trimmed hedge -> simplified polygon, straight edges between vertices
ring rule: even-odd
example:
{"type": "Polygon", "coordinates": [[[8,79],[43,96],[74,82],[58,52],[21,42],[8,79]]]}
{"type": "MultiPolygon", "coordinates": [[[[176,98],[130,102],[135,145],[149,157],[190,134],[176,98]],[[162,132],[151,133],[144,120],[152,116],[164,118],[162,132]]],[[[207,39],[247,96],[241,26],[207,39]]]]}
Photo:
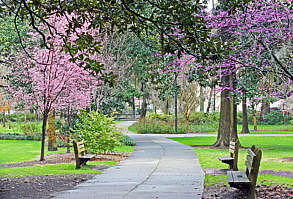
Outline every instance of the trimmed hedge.
{"type": "Polygon", "coordinates": [[[41,136],[24,135],[23,135],[16,133],[8,133],[6,134],[0,134],[0,140],[32,140],[39,141],[41,140],[41,136]]]}

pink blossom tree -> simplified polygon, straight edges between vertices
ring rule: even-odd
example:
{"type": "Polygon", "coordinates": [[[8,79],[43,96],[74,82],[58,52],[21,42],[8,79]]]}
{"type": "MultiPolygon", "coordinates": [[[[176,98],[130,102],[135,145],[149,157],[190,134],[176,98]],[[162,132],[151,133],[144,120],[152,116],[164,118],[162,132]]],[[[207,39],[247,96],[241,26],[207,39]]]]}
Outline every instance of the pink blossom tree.
{"type": "MultiPolygon", "coordinates": [[[[33,59],[26,56],[23,57],[15,64],[12,78],[14,82],[19,82],[16,84],[10,84],[10,90],[18,101],[28,107],[36,106],[42,113],[43,118],[42,129],[42,143],[40,161],[44,160],[45,139],[46,127],[47,122],[50,111],[54,109],[65,109],[69,104],[78,108],[84,108],[89,106],[91,102],[93,91],[99,84],[98,77],[93,76],[91,72],[82,68],[76,63],[70,62],[71,56],[62,49],[64,40],[61,33],[66,31],[66,26],[64,18],[53,16],[50,20],[52,28],[54,26],[55,37],[50,40],[50,49],[42,48],[37,46],[33,49],[32,54],[33,59]]],[[[90,33],[95,34],[96,32],[85,27],[79,31],[87,31],[89,35],[90,33]]],[[[68,40],[73,40],[74,36],[68,40]]],[[[81,52],[78,56],[82,56],[81,52]]],[[[99,59],[98,55],[95,59],[99,59]]]]}

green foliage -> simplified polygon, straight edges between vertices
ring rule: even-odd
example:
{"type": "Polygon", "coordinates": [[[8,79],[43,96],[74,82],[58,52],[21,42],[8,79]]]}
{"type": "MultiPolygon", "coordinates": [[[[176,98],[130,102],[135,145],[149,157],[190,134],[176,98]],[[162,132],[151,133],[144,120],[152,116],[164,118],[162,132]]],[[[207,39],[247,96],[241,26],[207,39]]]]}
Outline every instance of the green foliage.
{"type": "Polygon", "coordinates": [[[30,135],[34,136],[40,132],[41,132],[41,130],[40,125],[39,127],[36,123],[28,122],[26,123],[24,123],[20,125],[20,128],[24,136],[25,135],[30,135]]]}
{"type": "Polygon", "coordinates": [[[163,114],[157,113],[152,113],[146,116],[147,119],[155,120],[159,120],[166,121],[166,122],[169,121],[174,120],[174,116],[170,115],[163,114]]]}
{"type": "Polygon", "coordinates": [[[126,135],[124,136],[123,137],[121,141],[120,141],[123,145],[130,146],[135,146],[136,144],[136,142],[130,137],[126,135]]]}
{"type": "Polygon", "coordinates": [[[284,116],[282,112],[278,111],[273,111],[268,114],[264,116],[264,119],[263,124],[273,125],[280,124],[289,124],[289,120],[290,120],[288,117],[284,116]]]}
{"type": "Polygon", "coordinates": [[[189,119],[189,122],[197,125],[204,124],[208,124],[206,123],[210,124],[219,122],[219,113],[210,113],[196,112],[192,112],[189,119]]]}
{"type": "Polygon", "coordinates": [[[41,140],[41,136],[39,135],[24,135],[17,133],[9,133],[5,134],[0,134],[0,140],[34,140],[39,141],[41,140]]]}
{"type": "Polygon", "coordinates": [[[75,125],[74,129],[71,129],[76,133],[75,137],[76,136],[83,140],[85,144],[86,149],[91,153],[104,152],[112,152],[116,146],[121,145],[120,141],[122,138],[122,133],[116,129],[113,125],[113,118],[105,115],[103,113],[93,112],[89,113],[83,112],[79,116],[79,121],[75,125]]]}
{"type": "MultiPolygon", "coordinates": [[[[149,115],[148,115],[145,120],[141,120],[134,124],[134,127],[130,127],[135,129],[138,133],[146,134],[144,133],[163,134],[171,134],[175,133],[174,122],[174,116],[154,113],[153,113],[149,115]]],[[[186,126],[184,119],[182,115],[179,115],[178,120],[178,133],[182,134],[187,133],[199,132],[214,131],[217,129],[217,114],[211,114],[213,115],[206,114],[206,115],[199,113],[200,114],[195,113],[192,118],[192,121],[189,123],[189,127],[186,126]]]]}
{"type": "Polygon", "coordinates": [[[14,114],[10,114],[7,118],[9,120],[13,122],[18,122],[33,121],[36,119],[36,115],[33,113],[12,113],[14,114]]]}

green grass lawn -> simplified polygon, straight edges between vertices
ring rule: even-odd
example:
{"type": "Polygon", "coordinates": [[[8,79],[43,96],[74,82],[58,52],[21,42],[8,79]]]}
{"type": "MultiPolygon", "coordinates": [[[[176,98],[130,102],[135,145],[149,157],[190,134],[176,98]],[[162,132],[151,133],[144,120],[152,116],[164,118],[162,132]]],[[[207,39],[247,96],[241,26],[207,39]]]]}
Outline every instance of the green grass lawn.
{"type": "MultiPolygon", "coordinates": [[[[69,174],[75,174],[84,173],[97,174],[101,172],[94,169],[91,169],[92,165],[105,164],[111,166],[115,165],[118,161],[109,161],[105,162],[97,161],[89,161],[87,166],[85,166],[78,170],[75,169],[75,163],[44,165],[29,167],[14,167],[8,168],[0,167],[0,177],[22,176],[41,175],[46,175],[69,174]]],[[[38,160],[40,156],[41,141],[17,140],[0,140],[0,164],[25,161],[34,160],[38,160]]],[[[131,146],[119,146],[114,149],[115,152],[131,152],[135,149],[131,146]]],[[[58,153],[65,153],[67,148],[58,148],[58,151],[51,152],[45,151],[45,155],[49,154],[58,153]]],[[[70,150],[73,152],[73,149],[70,150]]]]}
{"type": "Polygon", "coordinates": [[[2,123],[0,126],[0,133],[18,133],[23,134],[23,132],[21,128],[22,125],[26,124],[29,125],[27,124],[32,124],[36,125],[37,128],[40,133],[41,130],[42,122],[40,121],[35,122],[35,121],[33,122],[25,122],[27,123],[21,122],[8,122],[4,125],[6,126],[4,128],[2,123]]]}
{"type": "MultiPolygon", "coordinates": [[[[262,149],[262,158],[260,168],[260,170],[287,171],[293,172],[293,162],[281,162],[279,158],[293,157],[293,137],[240,137],[240,142],[242,146],[247,147],[251,147],[253,144],[262,149]]],[[[225,156],[229,156],[228,149],[213,149],[205,147],[201,148],[197,147],[193,149],[198,153],[200,163],[203,169],[212,168],[228,168],[227,164],[221,163],[218,159],[218,157],[225,156]]],[[[216,137],[203,137],[169,138],[187,145],[211,145],[216,142],[216,137]]],[[[293,185],[293,178],[283,177],[282,176],[264,175],[262,174],[258,176],[258,184],[286,184],[293,185]]],[[[223,184],[227,184],[227,176],[206,176],[205,185],[223,184]]],[[[239,170],[245,170],[245,164],[244,164],[246,157],[247,149],[240,149],[239,153],[239,157],[238,166],[239,170]]]]}
{"type": "Polygon", "coordinates": [[[105,165],[112,166],[118,163],[116,162],[118,161],[89,161],[86,166],[81,167],[81,169],[76,170],[75,167],[75,163],[57,164],[51,164],[38,166],[28,167],[16,167],[6,168],[0,167],[0,177],[13,177],[32,176],[50,175],[67,174],[80,174],[84,173],[93,174],[98,174],[102,172],[94,169],[90,169],[95,165],[105,165]]]}
{"type": "MultiPolygon", "coordinates": [[[[260,131],[278,131],[291,130],[291,133],[293,133],[293,125],[264,125],[258,124],[257,126],[257,130],[260,131]]],[[[249,129],[250,131],[254,130],[254,128],[253,124],[249,124],[249,129]]],[[[239,125],[238,123],[237,128],[239,132],[242,130],[242,125],[239,125]]]]}

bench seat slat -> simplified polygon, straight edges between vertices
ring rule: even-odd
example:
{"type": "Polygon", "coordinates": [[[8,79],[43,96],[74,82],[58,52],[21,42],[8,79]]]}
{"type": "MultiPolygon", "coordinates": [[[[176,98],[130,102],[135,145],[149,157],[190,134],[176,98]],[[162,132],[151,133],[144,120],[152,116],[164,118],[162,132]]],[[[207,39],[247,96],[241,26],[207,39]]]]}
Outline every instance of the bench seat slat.
{"type": "Polygon", "coordinates": [[[78,157],[81,158],[86,159],[95,157],[95,154],[87,154],[83,156],[78,157]]]}
{"type": "Polygon", "coordinates": [[[228,178],[228,182],[234,184],[249,184],[250,182],[251,181],[247,178],[246,173],[245,171],[228,171],[227,174],[228,178]]]}
{"type": "Polygon", "coordinates": [[[219,157],[217,158],[221,161],[231,161],[235,159],[231,157],[230,157],[219,157]]]}

